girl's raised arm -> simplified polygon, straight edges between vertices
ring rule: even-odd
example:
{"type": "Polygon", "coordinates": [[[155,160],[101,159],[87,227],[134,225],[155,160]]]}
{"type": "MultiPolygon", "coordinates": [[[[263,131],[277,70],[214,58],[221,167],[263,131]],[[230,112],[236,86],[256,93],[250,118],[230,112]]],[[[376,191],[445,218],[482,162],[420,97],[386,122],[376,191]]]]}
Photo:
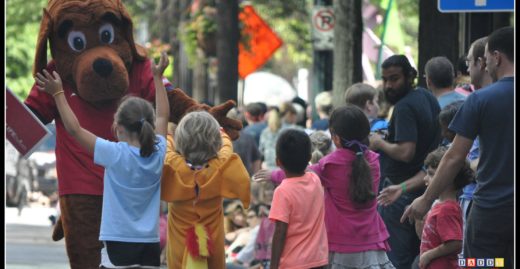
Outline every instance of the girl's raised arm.
{"type": "Polygon", "coordinates": [[[76,139],[89,153],[93,154],[96,140],[96,136],[87,130],[81,127],[74,113],[71,109],[67,101],[63,91],[61,78],[55,70],[53,73],[54,77],[44,69],[43,74],[39,73],[36,75],[35,79],[38,89],[46,92],[54,97],[60,115],[63,123],[68,133],[76,139]]]}
{"type": "Polygon", "coordinates": [[[158,65],[155,65],[155,63],[151,63],[154,80],[156,100],[155,102],[156,108],[156,121],[155,123],[156,133],[165,137],[166,137],[168,127],[169,111],[169,103],[164,85],[162,81],[162,75],[164,71],[167,67],[169,63],[169,61],[166,53],[162,51],[160,60],[158,65]]]}

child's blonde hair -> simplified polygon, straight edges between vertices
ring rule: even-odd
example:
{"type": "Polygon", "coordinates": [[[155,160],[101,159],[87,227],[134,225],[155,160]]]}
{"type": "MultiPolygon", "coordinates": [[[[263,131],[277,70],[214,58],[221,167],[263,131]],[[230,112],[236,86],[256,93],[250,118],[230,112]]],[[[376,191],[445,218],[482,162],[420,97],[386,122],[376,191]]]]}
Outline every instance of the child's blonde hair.
{"type": "Polygon", "coordinates": [[[333,108],[332,101],[332,95],[330,91],[326,91],[319,93],[315,98],[315,104],[317,111],[320,111],[328,115],[332,112],[333,108]]]}
{"type": "Polygon", "coordinates": [[[219,124],[212,115],[205,111],[195,111],[185,115],[179,123],[175,131],[174,140],[177,151],[192,165],[202,165],[216,156],[222,145],[222,141],[219,128],[220,128],[219,124]]]}

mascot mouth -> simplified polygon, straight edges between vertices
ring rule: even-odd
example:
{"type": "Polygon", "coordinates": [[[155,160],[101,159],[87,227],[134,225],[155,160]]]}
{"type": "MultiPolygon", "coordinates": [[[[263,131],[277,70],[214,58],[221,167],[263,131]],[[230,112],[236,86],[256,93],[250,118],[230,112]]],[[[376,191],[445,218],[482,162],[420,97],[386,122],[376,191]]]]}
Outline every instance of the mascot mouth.
{"type": "Polygon", "coordinates": [[[117,77],[113,78],[109,75],[106,79],[96,74],[90,74],[92,75],[83,76],[83,79],[78,82],[78,86],[77,91],[79,96],[86,101],[95,103],[98,102],[108,101],[121,98],[126,94],[128,87],[128,78],[117,77]],[[88,79],[88,77],[96,77],[95,80],[91,79],[88,79]]]}
{"type": "Polygon", "coordinates": [[[80,97],[85,100],[93,103],[107,101],[121,98],[126,94],[129,84],[128,72],[125,64],[116,51],[108,47],[98,47],[84,52],[81,56],[77,58],[73,69],[73,75],[76,79],[77,92],[80,97]]]}

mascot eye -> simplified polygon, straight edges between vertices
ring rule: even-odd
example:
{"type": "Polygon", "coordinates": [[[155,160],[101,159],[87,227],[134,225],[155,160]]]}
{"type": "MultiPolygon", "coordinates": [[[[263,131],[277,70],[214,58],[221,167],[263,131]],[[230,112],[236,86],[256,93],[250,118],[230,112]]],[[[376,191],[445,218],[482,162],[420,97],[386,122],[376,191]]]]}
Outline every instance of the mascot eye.
{"type": "Polygon", "coordinates": [[[86,45],[86,40],[85,36],[82,32],[76,31],[71,31],[68,35],[67,41],[72,50],[79,52],[85,49],[86,45]]]}
{"type": "Polygon", "coordinates": [[[99,34],[101,42],[106,44],[110,44],[113,42],[114,38],[114,30],[112,25],[107,23],[107,24],[102,25],[99,30],[99,34]]]}

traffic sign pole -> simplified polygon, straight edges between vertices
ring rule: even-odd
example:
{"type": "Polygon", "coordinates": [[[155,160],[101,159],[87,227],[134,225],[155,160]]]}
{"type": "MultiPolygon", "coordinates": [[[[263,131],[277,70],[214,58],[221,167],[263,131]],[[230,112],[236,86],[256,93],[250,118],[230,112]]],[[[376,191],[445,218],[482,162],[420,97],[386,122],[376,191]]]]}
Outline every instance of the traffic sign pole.
{"type": "MultiPolygon", "coordinates": [[[[316,109],[314,99],[316,95],[323,91],[328,91],[332,90],[333,76],[333,45],[331,49],[319,50],[314,45],[313,50],[313,64],[311,80],[311,93],[308,101],[312,107],[312,119],[313,121],[318,119],[318,115],[316,109]]],[[[332,6],[332,0],[314,0],[314,6],[332,6]]],[[[333,26],[333,22],[329,21],[328,19],[324,20],[317,24],[319,24],[329,31],[333,32],[333,28],[330,30],[328,26],[333,26]]],[[[320,16],[321,18],[325,18],[325,16],[320,16]]],[[[315,21],[310,23],[315,23],[315,21]]]]}

